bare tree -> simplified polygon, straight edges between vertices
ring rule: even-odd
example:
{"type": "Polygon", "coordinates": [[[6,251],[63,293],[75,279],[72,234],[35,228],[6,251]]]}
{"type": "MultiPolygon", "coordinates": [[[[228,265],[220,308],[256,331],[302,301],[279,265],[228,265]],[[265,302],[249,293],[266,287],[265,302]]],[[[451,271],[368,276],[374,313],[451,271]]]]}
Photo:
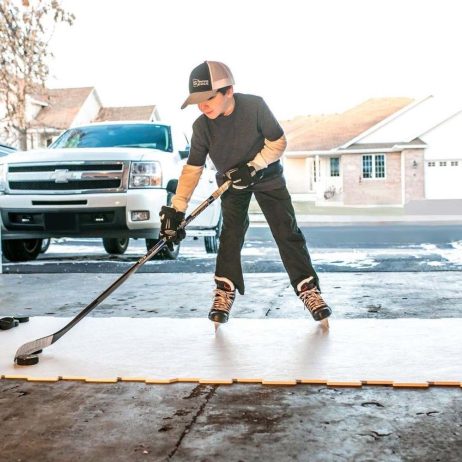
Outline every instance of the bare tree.
{"type": "Polygon", "coordinates": [[[44,90],[45,86],[45,81],[49,73],[48,61],[52,54],[49,50],[49,42],[58,23],[67,23],[72,26],[74,15],[65,11],[58,0],[0,0],[0,106],[4,105],[3,123],[10,135],[18,141],[21,149],[27,149],[27,143],[28,121],[26,115],[26,108],[27,98],[44,90]]]}

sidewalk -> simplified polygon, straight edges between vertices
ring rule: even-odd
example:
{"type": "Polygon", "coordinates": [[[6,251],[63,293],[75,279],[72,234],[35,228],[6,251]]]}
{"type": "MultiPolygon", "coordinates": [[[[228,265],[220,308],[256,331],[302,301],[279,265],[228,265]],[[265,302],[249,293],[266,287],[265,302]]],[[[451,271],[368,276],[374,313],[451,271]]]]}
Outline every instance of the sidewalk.
{"type": "MultiPolygon", "coordinates": [[[[315,214],[311,215],[301,214],[296,214],[298,225],[318,224],[331,225],[340,224],[346,225],[351,224],[380,223],[429,223],[462,224],[462,215],[368,215],[364,214],[358,215],[340,215],[334,214],[330,215],[326,214],[315,214]]],[[[266,219],[262,213],[254,213],[250,215],[250,222],[254,225],[266,224],[266,219]]]]}

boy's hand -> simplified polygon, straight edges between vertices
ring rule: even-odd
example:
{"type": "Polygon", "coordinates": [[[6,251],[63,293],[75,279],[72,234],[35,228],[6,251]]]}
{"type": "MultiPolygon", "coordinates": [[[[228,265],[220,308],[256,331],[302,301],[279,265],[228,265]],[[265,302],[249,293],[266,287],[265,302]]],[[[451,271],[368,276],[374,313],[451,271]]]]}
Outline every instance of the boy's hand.
{"type": "Polygon", "coordinates": [[[256,179],[256,170],[252,165],[246,164],[236,168],[230,169],[224,175],[232,181],[232,187],[236,189],[244,189],[254,184],[256,179]]]}
{"type": "Polygon", "coordinates": [[[160,238],[166,238],[167,240],[176,244],[179,244],[181,240],[186,237],[186,231],[182,228],[178,229],[185,217],[185,213],[176,211],[174,207],[163,206],[159,214],[161,221],[160,238]]]}

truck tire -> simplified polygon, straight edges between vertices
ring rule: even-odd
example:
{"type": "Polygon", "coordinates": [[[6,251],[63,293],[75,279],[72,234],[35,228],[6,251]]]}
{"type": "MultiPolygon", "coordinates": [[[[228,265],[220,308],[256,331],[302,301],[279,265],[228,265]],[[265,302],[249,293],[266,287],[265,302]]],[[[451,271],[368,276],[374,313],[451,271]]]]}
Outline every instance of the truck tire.
{"type": "Polygon", "coordinates": [[[129,242],[129,238],[103,238],[103,245],[107,253],[110,254],[120,255],[124,254],[128,246],[129,242]]]}
{"type": "Polygon", "coordinates": [[[14,262],[22,262],[34,260],[37,258],[40,253],[42,245],[42,239],[26,239],[24,240],[8,240],[2,241],[2,248],[3,254],[9,261],[14,262]]]}
{"type": "Polygon", "coordinates": [[[220,212],[220,217],[217,225],[215,229],[215,235],[213,236],[205,236],[204,239],[204,243],[206,251],[206,253],[211,253],[216,254],[218,251],[219,242],[219,238],[221,233],[222,225],[222,216],[220,212]]]}

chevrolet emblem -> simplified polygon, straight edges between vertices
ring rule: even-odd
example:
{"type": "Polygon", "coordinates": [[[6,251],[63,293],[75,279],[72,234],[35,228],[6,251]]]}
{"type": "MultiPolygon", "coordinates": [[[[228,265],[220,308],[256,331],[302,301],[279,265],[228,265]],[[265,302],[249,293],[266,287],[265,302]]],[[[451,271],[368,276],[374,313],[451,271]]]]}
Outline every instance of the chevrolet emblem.
{"type": "Polygon", "coordinates": [[[69,180],[73,179],[73,174],[68,171],[70,170],[66,169],[56,169],[51,175],[51,179],[55,181],[55,183],[67,183],[70,181],[69,180]]]}

